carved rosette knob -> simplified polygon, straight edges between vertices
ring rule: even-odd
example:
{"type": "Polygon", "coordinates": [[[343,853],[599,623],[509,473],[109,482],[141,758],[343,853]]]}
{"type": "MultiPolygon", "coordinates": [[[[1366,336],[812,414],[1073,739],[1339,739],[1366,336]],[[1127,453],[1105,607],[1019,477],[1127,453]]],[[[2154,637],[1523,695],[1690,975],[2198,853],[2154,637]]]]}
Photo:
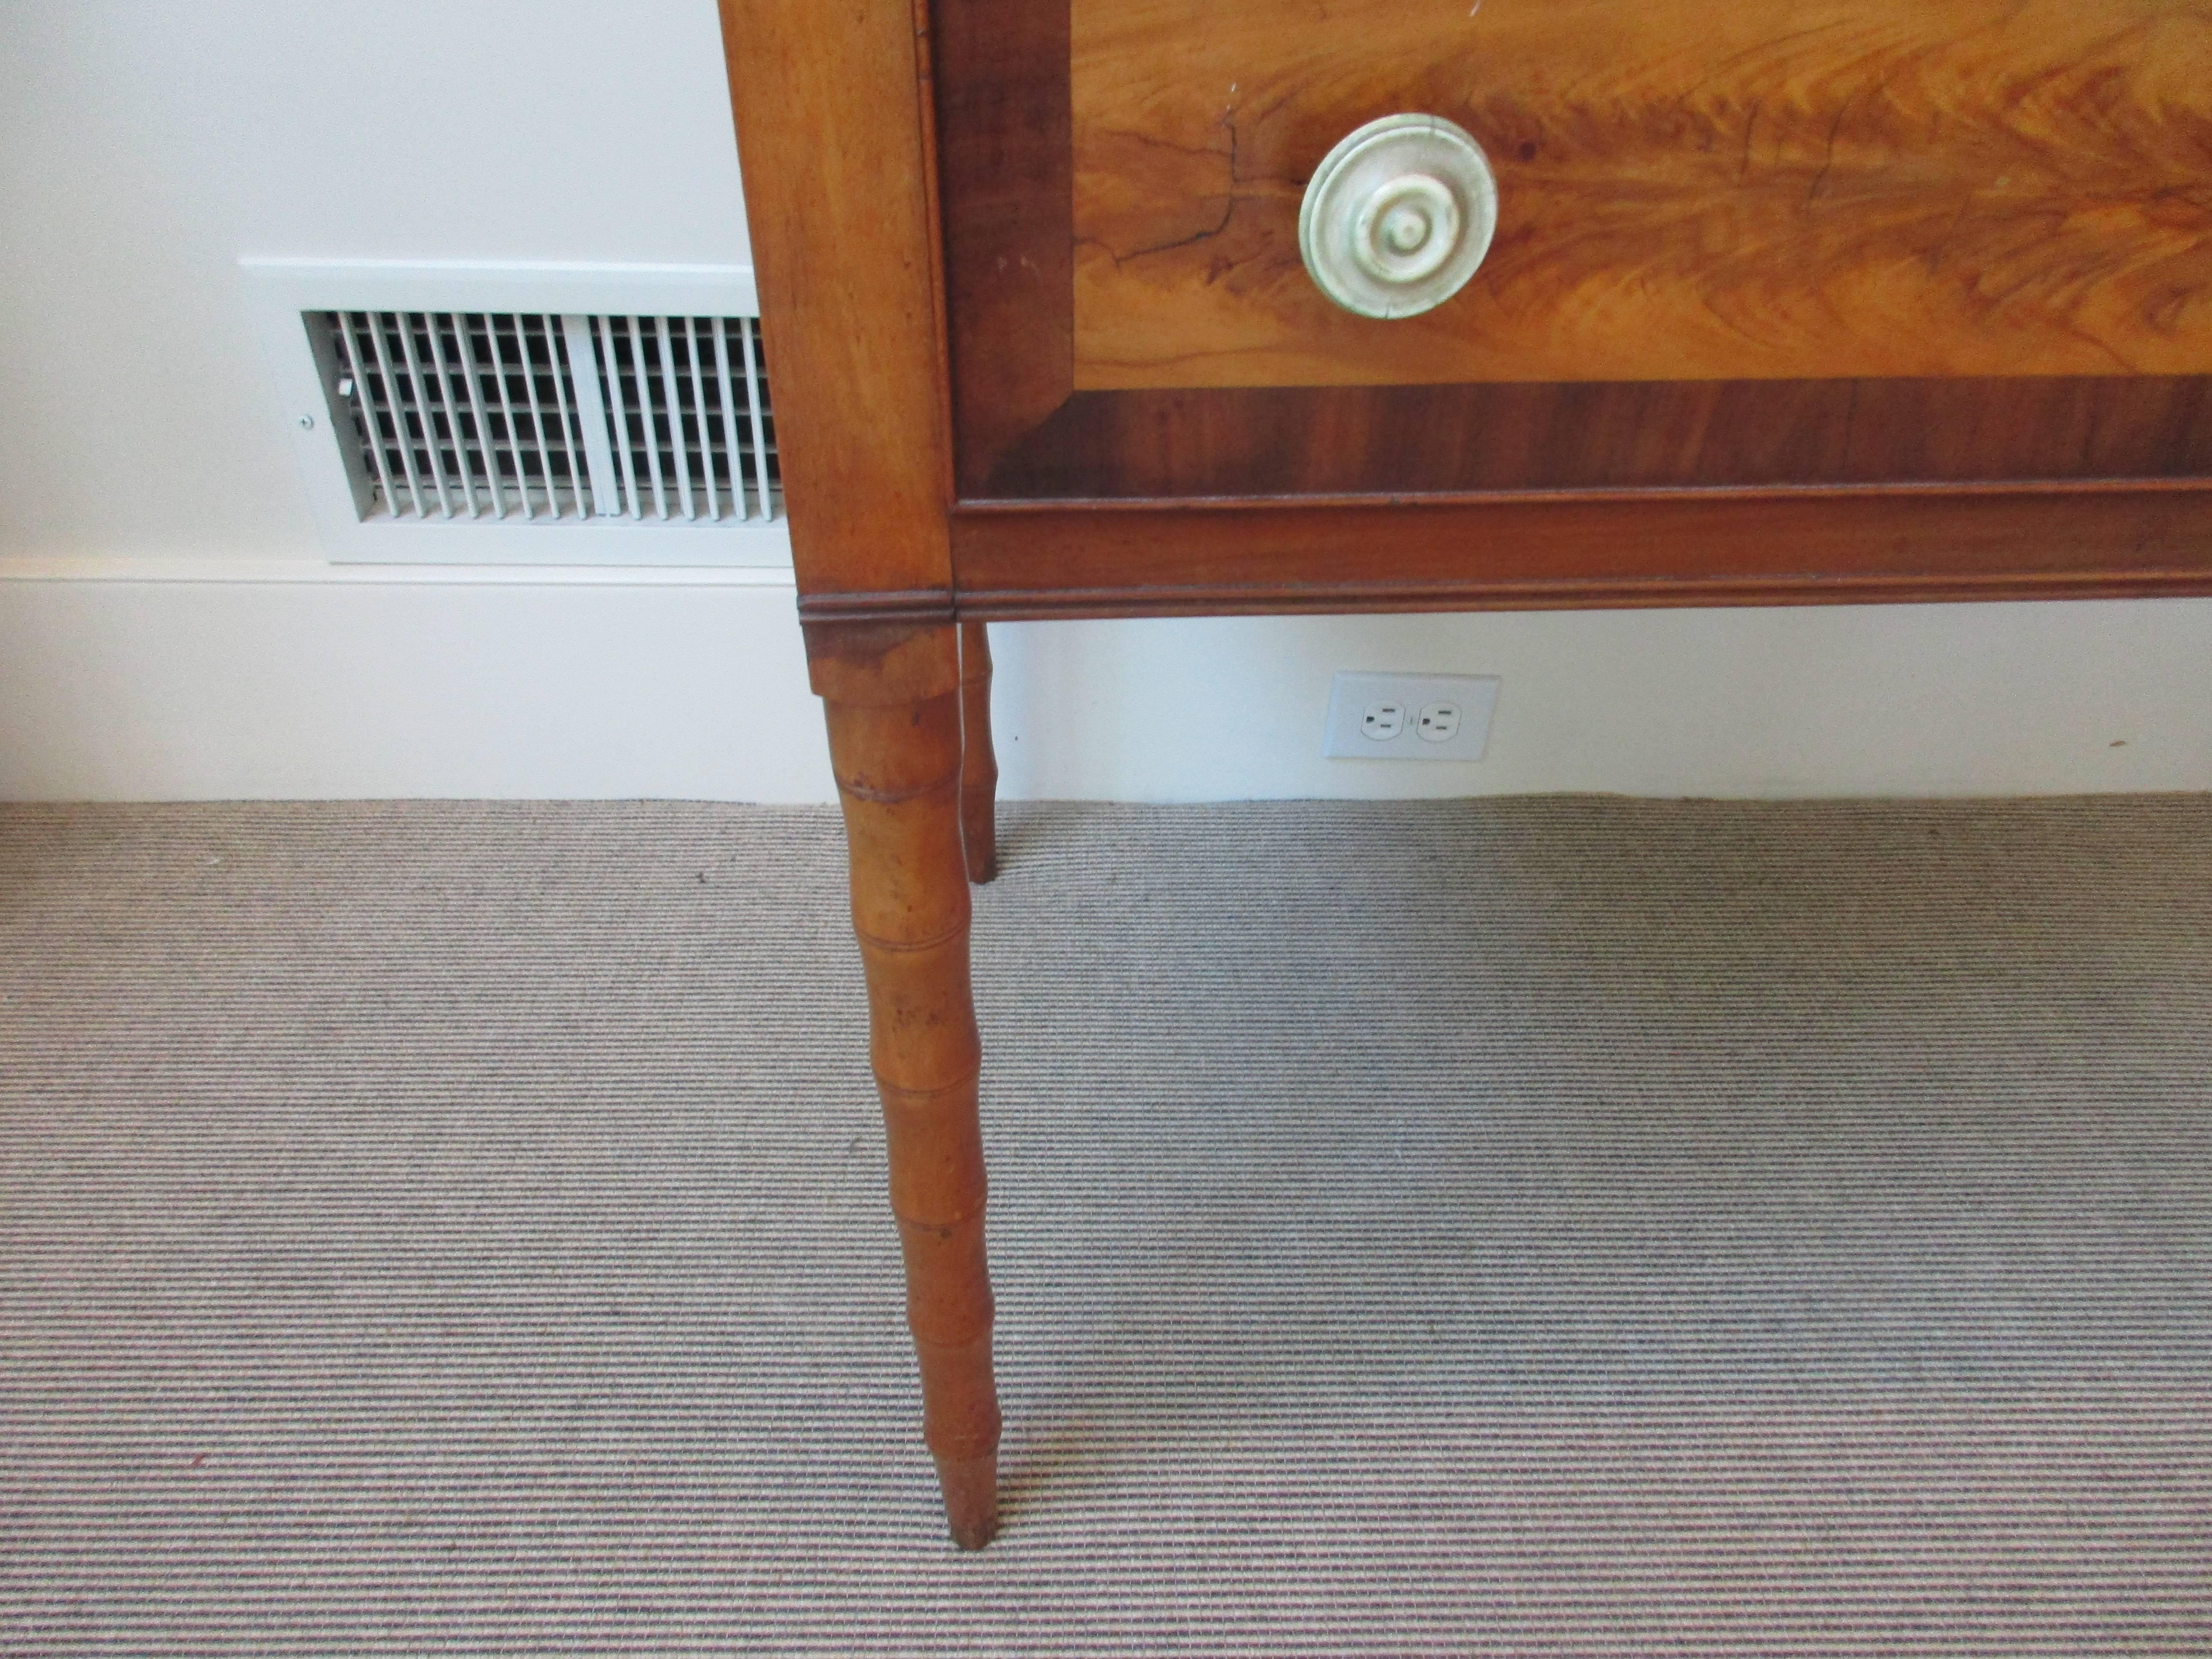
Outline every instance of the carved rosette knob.
{"type": "Polygon", "coordinates": [[[1470,135],[1447,118],[1425,114],[1399,114],[1370,122],[1340,141],[1316,170],[1305,190],[1299,221],[1301,255],[1316,286],[1337,305],[1362,316],[1385,319],[1417,315],[1439,305],[1462,288],[1486,256],[1496,228],[1496,183],[1484,152],[1470,135]]]}

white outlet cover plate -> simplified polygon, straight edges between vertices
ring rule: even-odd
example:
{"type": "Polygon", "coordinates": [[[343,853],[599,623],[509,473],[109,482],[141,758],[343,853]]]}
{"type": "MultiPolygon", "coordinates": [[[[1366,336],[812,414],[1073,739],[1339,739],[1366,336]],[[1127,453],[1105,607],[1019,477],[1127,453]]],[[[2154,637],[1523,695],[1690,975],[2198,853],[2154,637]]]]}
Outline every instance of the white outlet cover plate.
{"type": "Polygon", "coordinates": [[[1501,683],[1498,677],[1392,674],[1345,672],[1334,675],[1324,742],[1323,755],[1338,758],[1472,762],[1483,759],[1501,683]],[[1425,706],[1438,702],[1457,703],[1462,714],[1458,731],[1448,742],[1427,742],[1418,734],[1419,714],[1425,706]],[[1379,742],[1364,735],[1361,728],[1366,709],[1376,702],[1397,702],[1406,706],[1407,716],[1398,737],[1379,742]]]}

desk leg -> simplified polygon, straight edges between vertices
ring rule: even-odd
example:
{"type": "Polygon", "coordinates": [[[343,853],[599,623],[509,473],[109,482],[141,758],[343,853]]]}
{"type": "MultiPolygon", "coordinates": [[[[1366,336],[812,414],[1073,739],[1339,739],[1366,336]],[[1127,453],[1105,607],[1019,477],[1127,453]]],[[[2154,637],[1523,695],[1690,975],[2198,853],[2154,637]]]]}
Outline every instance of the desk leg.
{"type": "Polygon", "coordinates": [[[960,625],[960,641],[963,744],[961,785],[963,827],[969,880],[979,884],[991,881],[996,874],[995,830],[995,794],[999,775],[992,739],[990,703],[992,666],[986,623],[969,621],[960,625]]]}
{"type": "Polygon", "coordinates": [[[872,1056],[889,1139],[890,1195],[904,1253],[909,1321],[920,1361],[925,1439],[938,1465],[951,1537],[965,1549],[982,1547],[996,1527],[996,1453],[1000,1425],[990,1356],[993,1305],[984,1249],[985,1176],[977,1109],[980,1044],[973,1012],[969,964],[969,895],[962,835],[962,690],[957,628],[947,624],[827,623],[806,629],[813,687],[823,696],[848,836],[853,909],[871,1004],[872,1056]]]}

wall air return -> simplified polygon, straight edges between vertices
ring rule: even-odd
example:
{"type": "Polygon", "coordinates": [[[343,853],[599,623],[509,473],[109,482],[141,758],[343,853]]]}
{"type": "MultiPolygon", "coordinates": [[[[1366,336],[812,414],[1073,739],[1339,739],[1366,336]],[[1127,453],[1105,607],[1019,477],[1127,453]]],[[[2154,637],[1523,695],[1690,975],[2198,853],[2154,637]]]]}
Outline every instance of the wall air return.
{"type": "Polygon", "coordinates": [[[770,394],[750,270],[735,267],[504,266],[243,262],[289,432],[331,557],[339,562],[788,566],[770,394]]]}

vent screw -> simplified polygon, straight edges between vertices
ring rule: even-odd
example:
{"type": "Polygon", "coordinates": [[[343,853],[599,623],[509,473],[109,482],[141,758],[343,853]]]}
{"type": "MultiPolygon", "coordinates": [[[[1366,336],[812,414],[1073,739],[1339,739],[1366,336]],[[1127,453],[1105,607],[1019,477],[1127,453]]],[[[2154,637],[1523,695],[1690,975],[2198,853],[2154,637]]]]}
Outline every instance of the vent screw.
{"type": "Polygon", "coordinates": [[[297,425],[302,430],[312,430],[315,425],[315,420],[312,415],[303,414],[297,417],[297,425]]]}

